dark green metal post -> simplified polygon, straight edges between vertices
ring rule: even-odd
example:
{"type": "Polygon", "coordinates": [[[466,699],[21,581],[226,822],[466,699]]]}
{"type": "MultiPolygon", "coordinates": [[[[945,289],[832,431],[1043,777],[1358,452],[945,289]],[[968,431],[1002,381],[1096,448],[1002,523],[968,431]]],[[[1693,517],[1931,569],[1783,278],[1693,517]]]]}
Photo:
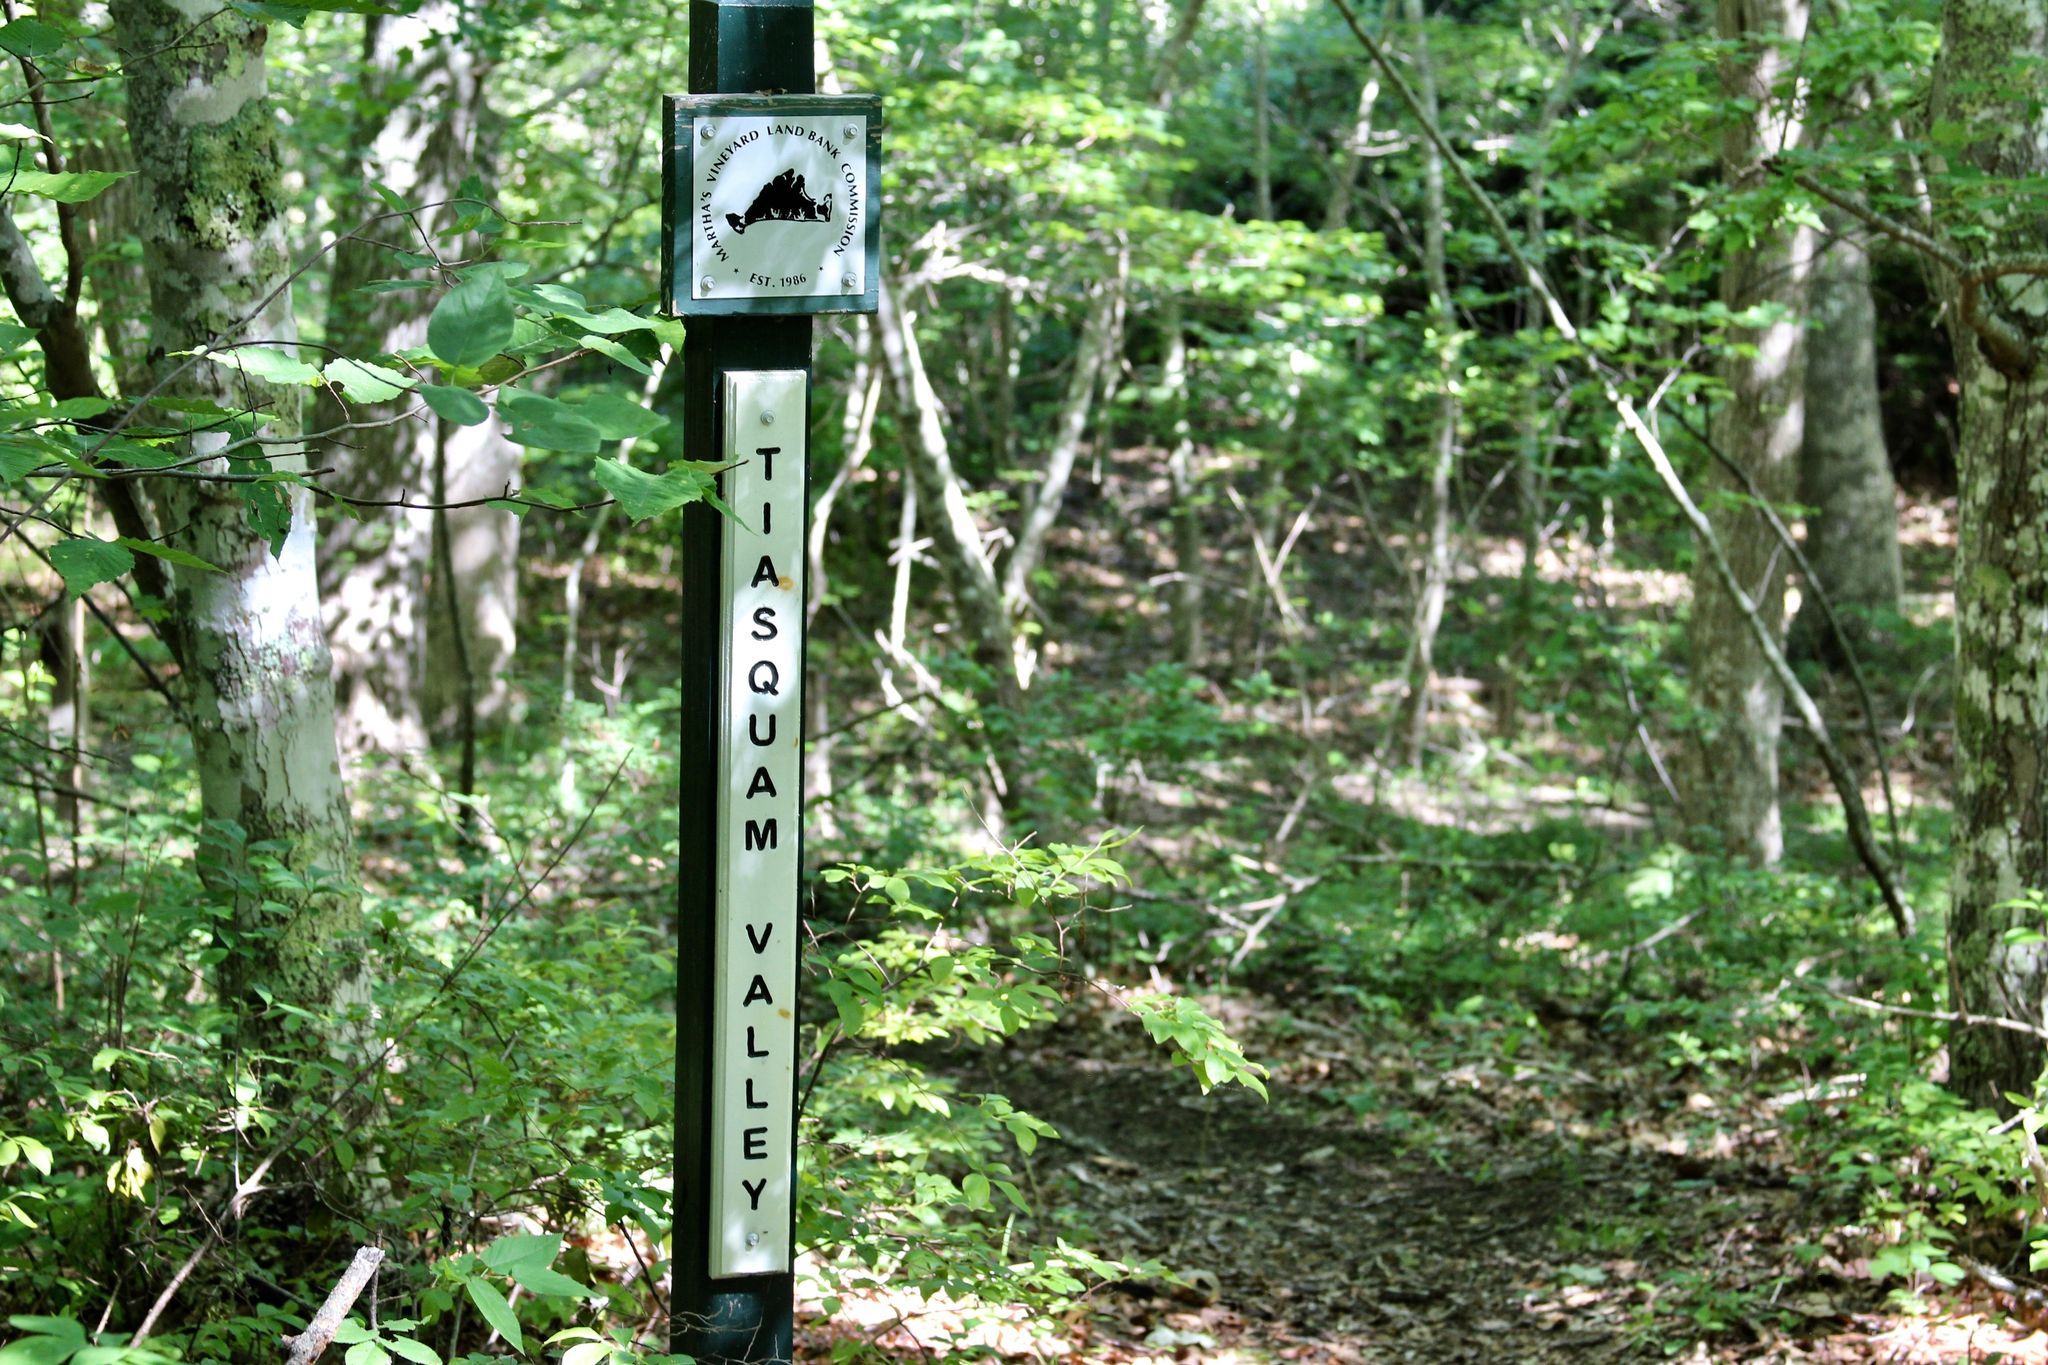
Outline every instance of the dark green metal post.
{"type": "MultiPolygon", "coordinates": [[[[682,698],[675,1190],[671,1303],[671,1349],[705,1362],[763,1365],[792,1359],[793,1274],[714,1280],[708,1276],[711,1087],[710,1054],[716,859],[714,841],[720,691],[717,600],[720,566],[718,513],[701,504],[687,508],[683,528],[682,698]]],[[[691,0],[689,82],[691,93],[810,93],[814,91],[813,0],[691,0]]],[[[685,448],[696,459],[721,448],[720,376],[727,370],[810,370],[812,323],[808,316],[690,317],[683,354],[685,448]]],[[[677,234],[668,234],[664,270],[674,271],[677,234]]]]}

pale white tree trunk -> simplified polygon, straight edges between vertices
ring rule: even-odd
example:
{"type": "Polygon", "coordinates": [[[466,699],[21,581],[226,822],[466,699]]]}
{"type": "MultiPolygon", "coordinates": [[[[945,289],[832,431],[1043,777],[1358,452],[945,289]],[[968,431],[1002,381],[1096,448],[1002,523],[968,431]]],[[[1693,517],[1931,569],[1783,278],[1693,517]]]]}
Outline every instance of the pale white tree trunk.
{"type": "Polygon", "coordinates": [[[1323,227],[1325,231],[1334,231],[1347,226],[1358,176],[1370,148],[1374,113],[1381,86],[1377,76],[1370,76],[1362,85],[1356,113],[1337,159],[1337,169],[1326,205],[1323,227]]]}
{"type": "Polygon", "coordinates": [[[993,563],[953,465],[939,400],[927,374],[915,333],[891,287],[883,285],[876,321],[881,348],[899,412],[910,429],[905,458],[931,510],[926,513],[935,553],[950,586],[979,661],[997,679],[998,692],[1013,702],[1024,684],[1017,670],[1017,645],[1013,617],[993,563]]]}
{"type": "MultiPolygon", "coordinates": [[[[429,676],[446,679],[448,648],[429,669],[428,640],[432,598],[425,587],[435,548],[435,514],[421,506],[337,511],[327,518],[323,577],[343,748],[347,753],[418,751],[428,743],[422,703],[429,676]]],[[[452,198],[474,159],[480,93],[476,63],[460,37],[460,13],[454,0],[430,0],[411,15],[366,18],[364,68],[371,103],[389,107],[366,122],[361,135],[368,148],[357,174],[376,179],[413,205],[439,205],[452,198]]],[[[318,430],[346,421],[383,424],[348,432],[326,450],[323,461],[336,469],[331,486],[356,497],[428,503],[434,479],[437,420],[425,413],[397,420],[418,404],[409,396],[387,404],[348,404],[324,394],[313,419],[318,430]]],[[[364,293],[363,284],[404,272],[386,246],[347,240],[335,251],[326,344],[352,356],[369,357],[400,352],[423,344],[428,314],[417,295],[402,292],[364,293]]],[[[451,249],[434,231],[460,214],[450,207],[424,207],[411,219],[385,219],[365,236],[421,253],[451,249]]],[[[498,490],[488,479],[504,461],[502,440],[493,442],[478,428],[451,432],[464,457],[451,465],[456,484],[498,490]]],[[[459,529],[457,552],[480,570],[506,537],[515,551],[502,562],[516,567],[517,518],[498,510],[469,518],[469,523],[503,521],[513,528],[459,529]]],[[[469,623],[469,633],[482,652],[508,628],[509,616],[469,623]]],[[[487,611],[510,591],[496,580],[467,596],[487,611]]],[[[383,202],[361,194],[346,201],[345,218],[380,211],[383,202]]],[[[453,702],[453,685],[440,689],[443,706],[453,702]]]]}
{"type": "MultiPolygon", "coordinates": [[[[1115,353],[1120,294],[1116,282],[1104,285],[1090,302],[1076,346],[1068,386],[1039,482],[1028,493],[1016,540],[1004,565],[1003,586],[1004,601],[1013,615],[1022,613],[1029,595],[1029,579],[1043,558],[1046,539],[1058,517],[1105,368],[1115,353]]],[[[1027,655],[1020,659],[1019,674],[1028,682],[1031,666],[1027,655]]]]}
{"type": "MultiPolygon", "coordinates": [[[[174,546],[218,566],[217,574],[176,569],[171,594],[205,815],[214,837],[201,871],[233,910],[228,956],[219,969],[223,995],[240,1009],[259,1010],[257,991],[329,1019],[367,1003],[369,951],[360,917],[348,807],[336,748],[329,652],[321,620],[310,497],[301,491],[289,497],[290,525],[273,543],[251,525],[251,509],[235,486],[189,479],[157,479],[159,516],[174,546]],[[249,844],[275,845],[280,861],[306,879],[299,885],[267,884],[253,872],[249,844]],[[265,902],[282,902],[290,913],[279,916],[265,902]]],[[[267,414],[272,434],[298,431],[297,389],[276,389],[219,365],[167,355],[246,336],[289,346],[296,333],[287,280],[286,211],[264,69],[265,28],[241,17],[170,0],[115,0],[112,9],[125,62],[128,125],[141,191],[139,213],[160,379],[169,394],[267,414]]],[[[228,436],[215,430],[190,437],[192,455],[221,450],[228,436]]],[[[359,1028],[336,1023],[331,1038],[357,1037],[359,1028]]],[[[224,472],[220,461],[196,466],[200,472],[224,472]]]]}
{"type": "MultiPolygon", "coordinates": [[[[1775,863],[1784,843],[1778,796],[1778,759],[1783,692],[1746,619],[1702,553],[1694,575],[1690,638],[1693,698],[1708,718],[1693,788],[1699,799],[1698,822],[1716,829],[1729,852],[1760,864],[1775,863]]],[[[1725,356],[1721,370],[1730,394],[1717,413],[1714,440],[1774,504],[1793,497],[1804,426],[1804,323],[1815,242],[1810,229],[1786,223],[1763,228],[1748,246],[1733,252],[1722,273],[1721,300],[1734,315],[1768,303],[1780,306],[1778,320],[1731,334],[1746,350],[1725,356]]],[[[1800,130],[1788,91],[1777,89],[1789,76],[1809,15],[1806,0],[1720,0],[1719,35],[1729,46],[1722,59],[1721,84],[1728,97],[1754,101],[1756,113],[1727,132],[1722,152],[1724,177],[1735,188],[1755,184],[1760,160],[1798,142],[1800,130]]],[[[1718,493],[1706,505],[1732,567],[1771,631],[1783,638],[1785,565],[1775,534],[1763,514],[1745,505],[1733,476],[1717,467],[1708,480],[1718,493]]]]}
{"type": "MultiPolygon", "coordinates": [[[[2048,1026],[2048,944],[2006,939],[2011,929],[2041,930],[2040,912],[2011,904],[2023,892],[2048,890],[2048,608],[2048,370],[2037,342],[2025,357],[2000,359],[1964,324],[1960,281],[1943,272],[1943,289],[1962,389],[1956,611],[1954,822],[1948,938],[1955,1007],[1970,1013],[2048,1026]]],[[[2048,5],[2041,0],[1949,0],[1944,9],[1943,44],[1932,82],[1930,118],[1972,138],[1931,170],[2031,178],[2048,174],[2048,120],[2041,72],[2048,59],[2048,5]]],[[[1958,1026],[1950,1033],[1951,1083],[1969,1101],[2002,1105],[2005,1092],[2030,1095],[2043,1065],[2043,1043],[2023,1033],[1983,1026],[1958,1026]]],[[[1984,256],[2037,256],[2048,225],[2031,197],[1941,208],[1967,216],[1952,225],[1980,230],[1984,256]]],[[[2015,276],[1987,282],[1980,305],[2031,337],[2042,336],[2048,308],[2039,279],[2015,276]]]]}
{"type": "MultiPolygon", "coordinates": [[[[509,719],[513,695],[508,675],[516,651],[521,519],[503,508],[471,507],[449,510],[436,520],[435,537],[447,536],[446,561],[453,567],[453,616],[450,597],[436,576],[429,603],[423,705],[434,732],[445,734],[457,727],[465,681],[457,660],[467,660],[476,721],[487,728],[509,719]]],[[[462,502],[497,496],[519,483],[520,450],[505,439],[501,425],[494,418],[470,428],[444,424],[447,501],[462,502]]],[[[436,563],[443,562],[437,544],[436,563]]]]}
{"type": "Polygon", "coordinates": [[[1178,299],[1169,299],[1161,310],[1164,341],[1160,386],[1166,401],[1173,406],[1173,445],[1168,453],[1167,470],[1171,496],[1176,575],[1171,610],[1175,656],[1186,668],[1200,668],[1205,649],[1204,590],[1202,554],[1204,542],[1194,445],[1188,413],[1190,367],[1184,315],[1178,299]]]}

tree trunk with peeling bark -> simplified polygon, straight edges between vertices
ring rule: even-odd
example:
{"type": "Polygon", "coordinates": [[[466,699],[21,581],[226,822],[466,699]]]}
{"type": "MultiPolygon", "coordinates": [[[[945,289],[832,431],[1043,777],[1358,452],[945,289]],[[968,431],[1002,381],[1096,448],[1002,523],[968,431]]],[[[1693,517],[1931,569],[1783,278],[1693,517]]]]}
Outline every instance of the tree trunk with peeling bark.
{"type": "MultiPolygon", "coordinates": [[[[444,737],[460,728],[459,713],[466,703],[476,724],[488,729],[510,718],[513,694],[507,675],[516,653],[521,517],[503,508],[473,506],[448,509],[434,517],[434,563],[447,563],[453,576],[452,595],[436,580],[427,608],[426,675],[421,704],[431,733],[444,737]]],[[[440,422],[442,443],[437,457],[445,462],[446,501],[461,502],[497,496],[519,483],[522,452],[507,439],[496,414],[471,428],[440,422]]]]}
{"type": "MultiPolygon", "coordinates": [[[[1749,625],[1702,552],[1694,573],[1690,639],[1692,696],[1705,717],[1692,792],[1698,797],[1697,823],[1715,828],[1728,852],[1757,864],[1776,863],[1783,843],[1778,794],[1778,756],[1783,707],[1782,690],[1749,625]]],[[[1732,314],[1775,303],[1781,315],[1764,325],[1731,331],[1745,350],[1723,356],[1722,374],[1730,394],[1716,413],[1714,440],[1773,504],[1788,501],[1795,491],[1804,420],[1804,320],[1815,241],[1809,228],[1782,223],[1762,227],[1751,242],[1732,251],[1721,280],[1721,299],[1732,314]]],[[[1732,189],[1756,185],[1762,159],[1799,140],[1787,81],[1808,19],[1806,0],[1720,0],[1719,35],[1726,45],[1720,80],[1726,97],[1754,102],[1754,115],[1733,124],[1723,137],[1722,171],[1732,189]]],[[[1734,570],[1772,632],[1783,638],[1785,562],[1767,517],[1745,503],[1734,476],[1716,466],[1707,480],[1712,493],[1704,502],[1734,570]]]]}
{"type": "MultiPolygon", "coordinates": [[[[516,517],[498,508],[448,516],[462,612],[451,618],[445,592],[430,594],[426,586],[436,549],[436,517],[426,508],[388,507],[357,511],[338,506],[327,518],[322,583],[335,670],[340,739],[345,753],[418,751],[426,746],[430,675],[439,679],[430,702],[450,713],[462,688],[453,661],[464,656],[479,698],[509,651],[512,609],[498,577],[516,563],[516,517]],[[461,627],[464,640],[443,639],[430,667],[429,638],[435,624],[445,637],[461,627]]],[[[406,272],[385,242],[452,256],[454,243],[438,233],[461,212],[449,204],[474,161],[481,94],[478,63],[463,39],[454,0],[432,0],[412,15],[366,18],[363,64],[371,113],[358,134],[367,151],[357,173],[375,179],[421,211],[406,219],[385,219],[360,240],[345,240],[335,248],[326,343],[344,354],[367,359],[423,345],[428,313],[410,292],[365,292],[363,285],[406,272]]],[[[429,413],[401,416],[419,405],[410,394],[385,404],[348,403],[324,391],[312,421],[316,431],[351,424],[323,453],[337,491],[367,499],[428,501],[434,483],[439,421],[429,413]]],[[[450,431],[449,496],[459,498],[495,493],[509,480],[508,446],[493,424],[450,431]]],[[[383,206],[364,195],[343,209],[345,230],[383,206]]]]}
{"type": "MultiPolygon", "coordinates": [[[[283,499],[290,526],[267,533],[254,524],[247,486],[167,478],[156,482],[157,509],[171,545],[219,567],[212,573],[176,568],[171,586],[205,818],[214,837],[201,872],[233,911],[220,936],[230,951],[220,967],[219,990],[229,1005],[252,1016],[265,1009],[262,995],[326,1020],[328,1045],[345,1046],[361,1032],[345,1018],[368,1004],[369,954],[357,890],[349,813],[336,747],[329,651],[322,626],[310,495],[298,491],[283,499]],[[257,875],[250,847],[266,843],[298,878],[287,884],[257,875]]],[[[156,377],[165,395],[259,413],[272,435],[299,431],[299,389],[274,387],[219,363],[174,354],[250,337],[288,344],[297,335],[287,282],[286,209],[264,69],[265,27],[236,15],[164,0],[115,0],[112,9],[125,62],[128,128],[140,178],[139,222],[150,289],[156,377]]],[[[195,456],[222,448],[228,437],[216,429],[187,438],[195,456]]],[[[277,456],[277,467],[303,467],[302,456],[277,456]]],[[[250,1030],[274,1044],[273,1027],[250,1030]]]]}
{"type": "MultiPolygon", "coordinates": [[[[2008,929],[2042,929],[2040,913],[2010,904],[2024,892],[2048,889],[2048,536],[2048,369],[2036,349],[2029,365],[1994,355],[1962,324],[1961,281],[1942,271],[1936,282],[1945,298],[1962,390],[1956,604],[1954,823],[1948,940],[1954,1006],[1967,1013],[2048,1025],[2048,943],[2007,941],[2008,929]]],[[[1970,141],[1951,152],[1947,170],[2023,180],[2048,174],[2048,4],[2040,0],[1948,0],[1931,95],[1931,122],[1969,131],[1970,141]]],[[[1951,1084],[1966,1100],[2003,1107],[2003,1093],[2031,1094],[2045,1056],[2039,1038],[1981,1024],[1951,1029],[1951,1084]]],[[[1987,234],[1978,251],[1985,257],[2037,254],[2048,223],[2038,212],[1939,204],[1938,208],[1987,234]]],[[[1987,283],[1986,300],[2038,337],[2047,305],[2036,280],[2012,277],[1987,283]]]]}

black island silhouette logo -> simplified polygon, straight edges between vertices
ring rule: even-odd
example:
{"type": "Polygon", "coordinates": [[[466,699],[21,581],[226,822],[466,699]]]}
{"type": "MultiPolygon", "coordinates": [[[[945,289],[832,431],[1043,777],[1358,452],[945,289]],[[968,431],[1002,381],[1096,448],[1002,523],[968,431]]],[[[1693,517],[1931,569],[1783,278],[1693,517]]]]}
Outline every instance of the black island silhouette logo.
{"type": "Polygon", "coordinates": [[[741,234],[758,222],[829,222],[832,216],[833,196],[828,193],[821,200],[815,199],[807,192],[804,177],[791,167],[772,178],[758,191],[744,215],[731,213],[725,215],[727,223],[735,235],[741,234]]]}
{"type": "Polygon", "coordinates": [[[801,117],[781,115],[697,123],[692,141],[706,145],[692,157],[693,235],[690,297],[701,300],[860,296],[869,277],[862,236],[869,229],[869,187],[864,147],[865,115],[821,115],[801,117]]]}

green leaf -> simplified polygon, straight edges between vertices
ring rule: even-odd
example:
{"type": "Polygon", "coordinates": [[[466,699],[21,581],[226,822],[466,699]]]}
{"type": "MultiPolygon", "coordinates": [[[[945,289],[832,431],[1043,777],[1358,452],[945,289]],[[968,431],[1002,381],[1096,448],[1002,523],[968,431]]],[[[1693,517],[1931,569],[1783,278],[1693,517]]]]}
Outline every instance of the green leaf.
{"type": "Polygon", "coordinates": [[[502,1293],[487,1280],[472,1277],[464,1281],[464,1287],[483,1318],[519,1352],[524,1353],[524,1342],[517,1319],[502,1293]]]}
{"type": "Polygon", "coordinates": [[[376,0],[230,0],[230,7],[249,16],[301,26],[309,14],[318,12],[387,15],[399,12],[392,5],[376,0]]]}
{"type": "Polygon", "coordinates": [[[483,1252],[480,1259],[487,1268],[499,1273],[516,1275],[521,1268],[550,1266],[560,1251],[562,1239],[557,1234],[508,1234],[494,1241],[483,1252]]]}
{"type": "Polygon", "coordinates": [[[82,1325],[69,1318],[17,1315],[9,1318],[9,1325],[31,1335],[0,1349],[0,1365],[58,1365],[86,1345],[86,1334],[82,1325]]]}
{"type": "Polygon", "coordinates": [[[389,1338],[385,1343],[392,1353],[406,1360],[416,1362],[420,1365],[443,1365],[441,1357],[431,1348],[413,1339],[401,1337],[389,1338]]]}
{"type": "Polygon", "coordinates": [[[249,508],[250,526],[267,541],[274,556],[280,553],[290,530],[291,512],[290,501],[276,483],[261,482],[232,485],[237,494],[249,508]]]}
{"type": "Polygon", "coordinates": [[[34,437],[21,438],[0,438],[0,483],[17,483],[29,472],[49,463],[55,458],[52,446],[42,439],[34,437]]]}
{"type": "Polygon", "coordinates": [[[61,400],[51,403],[41,410],[41,415],[54,421],[74,421],[99,416],[113,408],[111,400],[99,397],[79,397],[61,400]]]}
{"type": "Polygon", "coordinates": [[[0,1365],[58,1365],[70,1358],[75,1349],[50,1337],[28,1337],[0,1349],[0,1365]]]}
{"type": "Polygon", "coordinates": [[[318,383],[322,377],[319,369],[281,350],[260,346],[245,346],[223,351],[211,352],[205,357],[217,364],[240,371],[262,382],[281,385],[318,383]]]}
{"type": "Polygon", "coordinates": [[[68,41],[68,35],[61,29],[32,17],[24,17],[0,26],[0,48],[20,58],[34,58],[58,50],[68,41]]]}
{"type": "Polygon", "coordinates": [[[23,124],[8,122],[0,122],[0,137],[12,140],[29,140],[38,139],[42,136],[38,131],[23,124]]]}
{"type": "Polygon", "coordinates": [[[18,1136],[13,1140],[17,1142],[30,1165],[47,1178],[50,1174],[52,1169],[52,1154],[49,1148],[39,1140],[24,1136],[18,1136]]]}
{"type": "Polygon", "coordinates": [[[972,1172],[965,1176],[961,1185],[962,1192],[971,1207],[983,1208],[988,1206],[990,1195],[990,1182],[986,1176],[978,1172],[972,1172]]]}
{"type": "Polygon", "coordinates": [[[248,17],[271,23],[285,23],[295,27],[302,27],[313,10],[307,4],[267,3],[263,0],[229,0],[229,8],[248,17]]]}
{"type": "Polygon", "coordinates": [[[475,367],[511,346],[515,328],[513,300],[501,274],[493,273],[463,281],[437,304],[428,323],[428,346],[434,355],[452,366],[475,367]]]}
{"type": "Polygon", "coordinates": [[[580,344],[644,375],[652,374],[651,365],[636,355],[624,345],[608,338],[590,334],[579,337],[580,344]]]}
{"type": "Polygon", "coordinates": [[[221,572],[218,567],[191,553],[144,539],[120,536],[115,543],[133,551],[149,555],[177,566],[207,572],[221,572]]]}
{"type": "Polygon", "coordinates": [[[585,1342],[570,1348],[563,1356],[561,1365],[603,1365],[610,1355],[611,1349],[610,1344],[603,1342],[585,1342]]]}
{"type": "Polygon", "coordinates": [[[376,1340],[365,1340],[350,1347],[344,1355],[344,1365],[388,1365],[391,1356],[376,1340]]]}
{"type": "Polygon", "coordinates": [[[572,405],[576,415],[590,421],[598,430],[600,437],[607,440],[629,439],[647,435],[668,425],[668,419],[652,411],[633,399],[614,391],[606,391],[578,401],[572,405]]]}
{"type": "Polygon", "coordinates": [[[629,518],[636,523],[673,510],[686,504],[715,498],[713,478],[700,462],[676,462],[666,473],[657,476],[612,459],[599,459],[593,466],[595,480],[612,495],[629,518]]]}
{"type": "Polygon", "coordinates": [[[373,1335],[365,1325],[352,1318],[345,1318],[337,1327],[332,1338],[333,1344],[350,1345],[372,1339],[373,1335]]]}
{"type": "Polygon", "coordinates": [[[117,544],[90,538],[74,538],[56,543],[48,552],[51,563],[61,575],[71,597],[75,598],[100,583],[113,581],[133,568],[134,558],[127,548],[117,544]]]}
{"type": "Polygon", "coordinates": [[[116,182],[136,172],[85,171],[53,173],[18,168],[8,177],[0,180],[0,190],[31,194],[68,204],[83,203],[95,198],[116,182]]]}
{"type": "Polygon", "coordinates": [[[573,1298],[588,1298],[600,1292],[546,1266],[519,1266],[510,1271],[511,1277],[534,1295],[573,1298]]]}
{"type": "Polygon", "coordinates": [[[601,442],[597,427],[557,400],[526,390],[501,391],[498,401],[498,412],[508,421],[507,439],[518,445],[534,446],[571,454],[596,454],[601,442]]]}
{"type": "Polygon", "coordinates": [[[72,1356],[69,1365],[177,1365],[173,1358],[143,1347],[110,1346],[88,1346],[72,1356]]]}
{"type": "Polygon", "coordinates": [[[577,324],[589,331],[606,335],[616,335],[634,331],[653,330],[657,320],[638,316],[616,306],[595,314],[586,314],[575,317],[577,324]]]}
{"type": "Polygon", "coordinates": [[[349,359],[340,359],[328,363],[324,371],[324,379],[341,388],[348,401],[368,403],[386,402],[398,397],[417,383],[412,377],[375,364],[349,359]]]}
{"type": "Polygon", "coordinates": [[[488,406],[474,394],[465,389],[443,385],[421,386],[417,395],[431,411],[443,419],[461,426],[474,426],[486,421],[490,414],[488,406]]]}

